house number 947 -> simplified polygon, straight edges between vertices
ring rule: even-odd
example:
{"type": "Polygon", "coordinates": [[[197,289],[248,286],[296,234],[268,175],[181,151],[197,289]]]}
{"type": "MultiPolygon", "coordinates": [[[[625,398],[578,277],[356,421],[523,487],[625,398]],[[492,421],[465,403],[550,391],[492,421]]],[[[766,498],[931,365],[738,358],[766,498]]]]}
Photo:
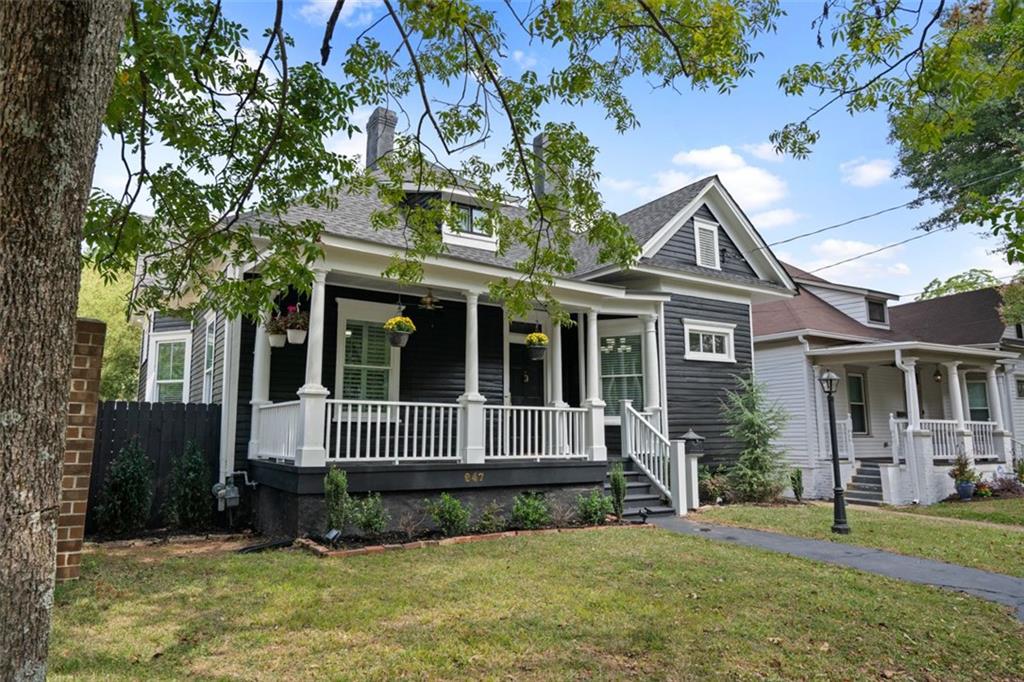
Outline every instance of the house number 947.
{"type": "Polygon", "coordinates": [[[484,479],[484,472],[466,472],[464,475],[464,481],[474,483],[482,482],[484,479]]]}

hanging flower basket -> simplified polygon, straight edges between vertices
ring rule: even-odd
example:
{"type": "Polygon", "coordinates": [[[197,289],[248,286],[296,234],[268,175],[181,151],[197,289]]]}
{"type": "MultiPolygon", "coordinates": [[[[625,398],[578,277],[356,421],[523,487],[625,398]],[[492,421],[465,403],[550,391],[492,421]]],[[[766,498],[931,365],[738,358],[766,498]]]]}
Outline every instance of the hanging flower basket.
{"type": "Polygon", "coordinates": [[[284,346],[286,342],[286,327],[285,329],[283,318],[275,313],[266,321],[265,330],[268,336],[270,346],[274,348],[279,348],[284,346]]]}
{"type": "Polygon", "coordinates": [[[309,317],[307,312],[299,310],[297,305],[288,306],[288,310],[287,314],[284,318],[284,325],[286,329],[287,339],[288,343],[295,344],[301,344],[305,342],[309,324],[309,317]]]}
{"type": "Polygon", "coordinates": [[[392,347],[402,348],[406,346],[409,336],[416,331],[416,327],[410,318],[403,316],[396,316],[389,319],[384,325],[384,329],[387,333],[389,342],[392,347]]]}
{"type": "Polygon", "coordinates": [[[543,360],[549,343],[549,338],[543,332],[534,332],[527,335],[525,341],[527,346],[529,358],[536,361],[543,360]]]}

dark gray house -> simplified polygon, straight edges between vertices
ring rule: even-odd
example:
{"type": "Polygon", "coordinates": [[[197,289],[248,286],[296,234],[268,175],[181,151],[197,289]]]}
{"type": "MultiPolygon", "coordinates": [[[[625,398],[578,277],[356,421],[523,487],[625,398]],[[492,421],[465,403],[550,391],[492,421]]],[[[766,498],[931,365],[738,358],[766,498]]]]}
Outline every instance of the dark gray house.
{"type": "MultiPolygon", "coordinates": [[[[498,255],[496,238],[472,230],[473,221],[441,229],[447,253],[425,262],[422,286],[402,287],[380,277],[391,256],[403,246],[399,235],[371,228],[370,215],[382,206],[373,196],[348,196],[333,211],[296,206],[286,219],[314,218],[324,223],[323,252],[310,297],[300,301],[311,317],[306,341],[272,348],[265,330],[244,319],[228,320],[214,313],[192,326],[156,314],[149,317],[143,350],[140,399],[222,402],[221,477],[245,469],[256,482],[257,514],[264,529],[296,531],[315,523],[306,506],[320,498],[325,467],[342,466],[349,470],[350,489],[382,491],[395,504],[424,498],[424,491],[448,490],[489,500],[526,488],[549,487],[555,492],[602,485],[608,458],[625,458],[635,470],[632,505],[656,507],[666,498],[684,513],[691,481],[670,465],[675,442],[691,429],[705,437],[705,458],[718,462],[736,455],[735,445],[725,436],[718,401],[737,375],[753,371],[751,304],[789,298],[796,286],[718,178],[708,177],[621,215],[644,250],[630,270],[602,265],[584,244],[577,250],[578,273],[555,282],[551,292],[572,315],[573,327],[552,326],[543,309],[525,319],[513,319],[487,293],[490,281],[513,274],[514,255],[498,255]],[[403,348],[390,346],[382,323],[400,312],[418,327],[403,348]],[[551,338],[544,360],[530,360],[524,337],[539,328],[551,338]]],[[[394,116],[379,108],[369,120],[368,164],[390,149],[394,116]]],[[[453,187],[437,190],[471,216],[478,203],[471,190],[453,187]]],[[[294,294],[280,299],[281,308],[298,300],[294,294]]]]}

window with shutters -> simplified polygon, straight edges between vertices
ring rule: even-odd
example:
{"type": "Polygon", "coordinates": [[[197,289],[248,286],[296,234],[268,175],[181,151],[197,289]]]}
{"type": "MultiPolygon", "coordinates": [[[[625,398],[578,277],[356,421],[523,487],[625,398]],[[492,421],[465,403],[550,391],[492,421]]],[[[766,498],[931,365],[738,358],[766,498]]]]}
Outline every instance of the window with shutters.
{"type": "Polygon", "coordinates": [[[382,323],[357,320],[347,320],[345,330],[345,347],[342,392],[342,399],[363,400],[386,400],[390,398],[389,392],[391,365],[391,349],[382,323]]]}
{"type": "Polygon", "coordinates": [[[601,335],[600,340],[600,349],[602,397],[606,404],[605,412],[606,416],[615,417],[621,416],[621,400],[626,399],[632,400],[636,409],[642,410],[644,397],[643,387],[642,339],[640,334],[623,334],[611,336],[601,335]]]}
{"type": "Polygon", "coordinates": [[[720,269],[718,230],[717,224],[694,218],[696,260],[698,265],[709,268],[720,269]]]}
{"type": "Polygon", "coordinates": [[[684,336],[686,340],[686,346],[685,359],[690,360],[721,362],[735,362],[734,345],[735,324],[698,320],[692,320],[686,319],[684,323],[684,336]]]}

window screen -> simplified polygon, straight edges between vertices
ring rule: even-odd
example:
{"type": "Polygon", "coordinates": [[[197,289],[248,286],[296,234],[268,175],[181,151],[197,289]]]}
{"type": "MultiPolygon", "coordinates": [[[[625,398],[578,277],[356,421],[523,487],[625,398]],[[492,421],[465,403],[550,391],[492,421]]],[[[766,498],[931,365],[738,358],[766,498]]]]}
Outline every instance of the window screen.
{"type": "Polygon", "coordinates": [[[346,326],[346,332],[342,393],[342,399],[359,400],[389,400],[389,395],[391,350],[382,323],[348,320],[346,326]]]}
{"type": "Polygon", "coordinates": [[[641,335],[620,335],[618,336],[604,336],[600,338],[602,398],[606,403],[606,415],[621,416],[621,402],[624,398],[633,400],[635,409],[643,410],[643,375],[641,335]]]}

